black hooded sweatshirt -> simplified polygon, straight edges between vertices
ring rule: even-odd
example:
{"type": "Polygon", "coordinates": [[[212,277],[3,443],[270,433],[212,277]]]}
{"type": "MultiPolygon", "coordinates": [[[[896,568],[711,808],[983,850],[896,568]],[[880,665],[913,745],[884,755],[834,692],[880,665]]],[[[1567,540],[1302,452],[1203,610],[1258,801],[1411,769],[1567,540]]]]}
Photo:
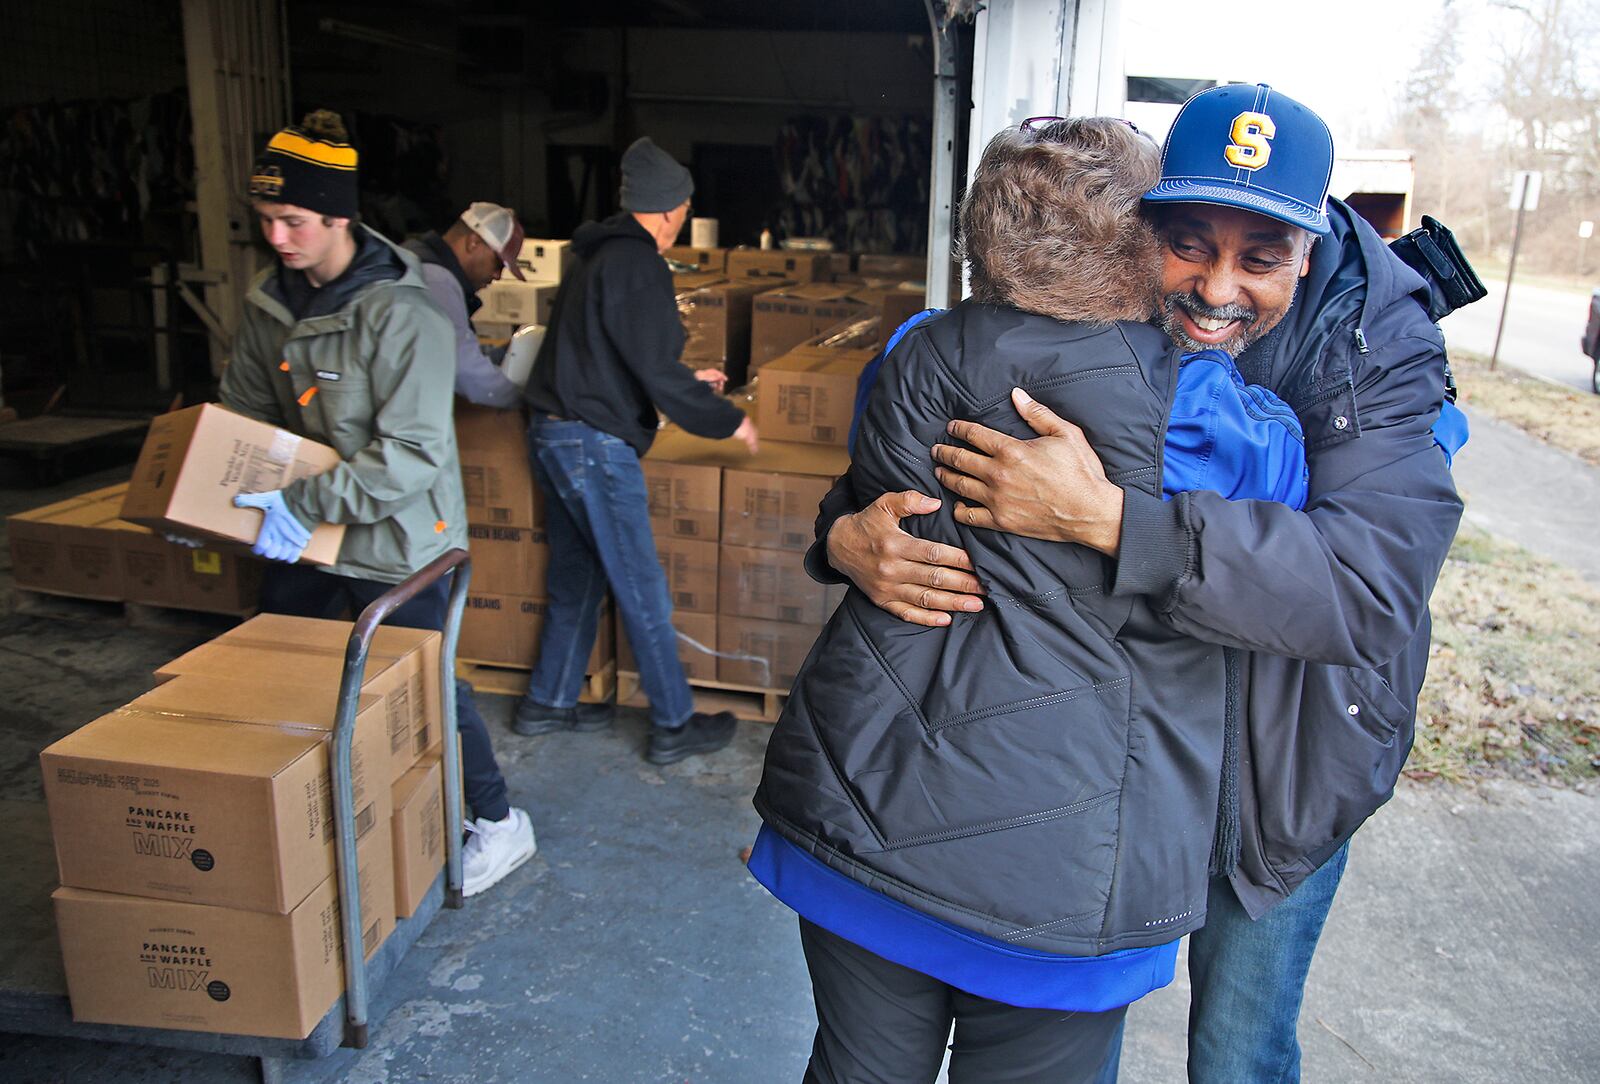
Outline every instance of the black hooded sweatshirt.
{"type": "Polygon", "coordinates": [[[686,342],[669,272],[650,234],[626,211],[599,222],[584,223],[574,234],[571,244],[579,265],[560,285],[547,333],[525,390],[525,399],[534,412],[582,422],[628,442],[642,457],[649,448],[659,425],[659,411],[692,434],[713,439],[730,437],[743,421],[744,413],[701,381],[678,359],[686,342]]]}

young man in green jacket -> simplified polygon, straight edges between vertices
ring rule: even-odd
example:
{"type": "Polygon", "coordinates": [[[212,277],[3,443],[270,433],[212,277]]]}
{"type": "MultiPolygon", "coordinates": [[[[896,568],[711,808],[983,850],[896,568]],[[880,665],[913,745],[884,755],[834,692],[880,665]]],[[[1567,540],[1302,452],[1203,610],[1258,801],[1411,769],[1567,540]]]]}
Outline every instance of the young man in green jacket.
{"type": "MultiPolygon", "coordinates": [[[[240,496],[235,503],[261,509],[264,519],[253,550],[272,561],[263,579],[261,608],[265,611],[331,619],[354,613],[449,549],[467,546],[466,513],[452,419],[454,352],[450,323],[430,299],[417,259],[357,222],[357,157],[336,114],[320,111],[273,136],[254,168],[249,193],[264,236],[280,259],[252,282],[219,398],[225,407],[335,447],[344,461],[325,473],[299,479],[280,490],[240,496]],[[295,565],[317,523],[347,524],[337,563],[324,569],[295,565]]],[[[537,844],[526,812],[510,806],[489,737],[468,683],[457,681],[456,698],[471,835],[463,854],[466,896],[484,891],[531,857],[537,844]]],[[[440,581],[394,612],[392,623],[409,627],[442,629],[449,583],[440,581]]]]}

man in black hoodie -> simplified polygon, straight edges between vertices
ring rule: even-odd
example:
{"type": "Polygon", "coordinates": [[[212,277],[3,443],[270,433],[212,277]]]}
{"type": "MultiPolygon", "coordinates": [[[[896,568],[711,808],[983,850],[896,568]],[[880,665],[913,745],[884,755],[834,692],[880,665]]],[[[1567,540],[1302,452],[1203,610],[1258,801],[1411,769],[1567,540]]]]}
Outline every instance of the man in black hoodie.
{"type": "Polygon", "coordinates": [[[650,448],[662,413],[691,433],[713,439],[739,437],[753,453],[758,442],[754,424],[679,361],[685,339],[663,253],[674,241],[688,216],[693,182],[687,169],[643,137],[622,156],[622,213],[578,227],[571,244],[580,265],[560,286],[548,329],[524,394],[531,413],[529,444],[535,478],[545,498],[550,561],[547,576],[548,610],[529,690],[517,707],[512,729],[523,735],[602,728],[610,723],[610,707],[576,704],[608,582],[639,666],[640,682],[650,701],[652,720],[648,760],[662,765],[724,747],[737,726],[732,713],[697,713],[677,653],[667,581],[656,556],[640,459],[650,448]]]}

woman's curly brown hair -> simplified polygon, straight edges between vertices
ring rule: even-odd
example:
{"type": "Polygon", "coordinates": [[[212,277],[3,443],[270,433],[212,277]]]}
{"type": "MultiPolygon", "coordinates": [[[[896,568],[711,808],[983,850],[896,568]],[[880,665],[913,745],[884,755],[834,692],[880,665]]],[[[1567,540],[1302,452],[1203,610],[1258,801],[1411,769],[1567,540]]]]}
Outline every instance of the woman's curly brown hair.
{"type": "Polygon", "coordinates": [[[1099,323],[1150,318],[1158,304],[1161,257],[1157,236],[1140,211],[1140,198],[1159,180],[1159,152],[1153,143],[1122,120],[1094,116],[1057,121],[1037,131],[1009,129],[996,135],[986,148],[961,208],[961,253],[970,266],[972,297],[1063,320],[1099,323]]]}

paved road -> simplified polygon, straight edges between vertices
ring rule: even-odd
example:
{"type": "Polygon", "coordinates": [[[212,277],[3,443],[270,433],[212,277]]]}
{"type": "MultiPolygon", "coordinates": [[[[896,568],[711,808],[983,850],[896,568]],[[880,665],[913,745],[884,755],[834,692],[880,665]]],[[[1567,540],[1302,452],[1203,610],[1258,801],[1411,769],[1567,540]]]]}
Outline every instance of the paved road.
{"type": "MultiPolygon", "coordinates": [[[[1575,291],[1565,291],[1516,282],[1513,289],[1499,360],[1583,391],[1591,391],[1592,363],[1582,352],[1580,342],[1588,312],[1588,295],[1575,291]]],[[[1441,325],[1450,346],[1490,355],[1504,294],[1504,282],[1484,280],[1490,294],[1481,301],[1446,317],[1441,325]]]]}

